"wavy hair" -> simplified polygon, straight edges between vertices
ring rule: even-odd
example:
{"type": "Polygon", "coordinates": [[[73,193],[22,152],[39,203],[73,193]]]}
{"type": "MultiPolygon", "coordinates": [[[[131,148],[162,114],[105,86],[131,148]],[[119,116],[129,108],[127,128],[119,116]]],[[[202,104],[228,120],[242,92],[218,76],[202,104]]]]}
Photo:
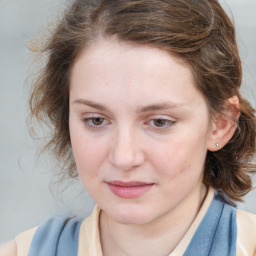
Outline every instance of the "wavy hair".
{"type": "Polygon", "coordinates": [[[59,162],[63,171],[71,177],[76,177],[77,173],[71,147],[69,131],[69,84],[72,67],[82,49],[89,46],[98,40],[115,36],[121,41],[141,45],[148,45],[159,48],[178,55],[191,65],[197,87],[207,100],[211,113],[222,113],[227,99],[235,95],[240,99],[240,116],[235,134],[226,146],[215,152],[208,152],[205,163],[204,182],[207,186],[211,186],[235,201],[241,201],[243,196],[253,188],[250,174],[256,171],[256,167],[251,161],[255,153],[256,127],[256,122],[254,109],[241,95],[239,91],[242,77],[242,69],[233,24],[217,0],[76,0],[69,6],[53,32],[39,51],[40,56],[44,55],[48,58],[45,64],[33,85],[30,100],[31,117],[52,124],[53,131],[45,148],[50,148],[59,162]]]}

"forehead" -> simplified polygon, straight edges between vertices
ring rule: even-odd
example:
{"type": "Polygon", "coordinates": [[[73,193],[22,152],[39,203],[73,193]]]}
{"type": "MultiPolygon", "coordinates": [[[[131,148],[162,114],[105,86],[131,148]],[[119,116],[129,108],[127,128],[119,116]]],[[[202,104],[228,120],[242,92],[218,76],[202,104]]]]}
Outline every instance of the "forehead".
{"type": "MultiPolygon", "coordinates": [[[[156,70],[160,68],[165,68],[164,66],[170,64],[170,62],[177,64],[175,68],[179,68],[186,69],[191,71],[191,68],[188,62],[183,59],[175,53],[171,53],[153,46],[149,45],[139,45],[132,43],[121,41],[114,37],[110,37],[112,38],[103,39],[95,41],[94,43],[84,48],[77,59],[73,68],[83,62],[83,65],[99,66],[101,63],[102,67],[107,64],[117,64],[120,68],[123,67],[128,71],[129,62],[133,65],[133,71],[137,68],[147,67],[156,70]],[[121,67],[120,66],[120,64],[124,64],[121,67]]],[[[104,67],[109,68],[109,65],[104,67]]]]}
{"type": "Polygon", "coordinates": [[[71,74],[71,97],[75,97],[90,98],[99,97],[107,103],[112,101],[114,97],[122,99],[124,103],[128,99],[132,102],[138,104],[143,100],[151,104],[158,103],[162,101],[168,102],[179,105],[196,102],[198,98],[202,98],[201,94],[196,88],[192,71],[190,65],[185,61],[175,55],[160,49],[148,46],[139,46],[118,41],[114,39],[98,41],[93,45],[83,50],[74,65],[71,74]]]}

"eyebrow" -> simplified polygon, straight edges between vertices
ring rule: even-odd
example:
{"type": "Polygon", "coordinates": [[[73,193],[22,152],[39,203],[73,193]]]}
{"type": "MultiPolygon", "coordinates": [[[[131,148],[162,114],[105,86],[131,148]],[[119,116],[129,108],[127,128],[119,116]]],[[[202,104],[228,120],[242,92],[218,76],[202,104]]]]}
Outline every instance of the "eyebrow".
{"type": "Polygon", "coordinates": [[[161,103],[159,104],[155,104],[139,108],[137,112],[145,112],[161,110],[165,110],[181,107],[184,105],[182,104],[166,103],[161,103]]]}
{"type": "MultiPolygon", "coordinates": [[[[136,110],[136,112],[141,113],[153,111],[162,110],[166,110],[180,107],[184,106],[184,104],[180,104],[172,103],[167,102],[167,103],[154,104],[146,106],[140,107],[136,110]]],[[[94,108],[98,110],[105,111],[110,111],[106,106],[89,100],[82,99],[78,99],[74,101],[73,100],[73,104],[80,104],[88,106],[94,108]]]]}
{"type": "Polygon", "coordinates": [[[92,101],[83,99],[78,99],[74,101],[73,100],[73,104],[79,104],[86,105],[93,108],[103,111],[109,111],[109,109],[105,106],[101,104],[96,103],[92,101]]]}

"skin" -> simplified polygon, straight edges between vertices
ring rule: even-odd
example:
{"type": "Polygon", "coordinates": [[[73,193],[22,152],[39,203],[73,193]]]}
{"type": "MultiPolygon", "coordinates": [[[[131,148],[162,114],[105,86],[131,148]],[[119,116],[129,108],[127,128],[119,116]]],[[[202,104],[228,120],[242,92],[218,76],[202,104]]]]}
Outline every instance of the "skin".
{"type": "Polygon", "coordinates": [[[164,255],[171,252],[175,247],[189,227],[196,215],[206,193],[206,189],[202,183],[204,163],[208,147],[213,143],[210,135],[212,131],[208,107],[204,98],[196,88],[190,67],[182,60],[162,50],[145,46],[135,46],[112,39],[101,41],[83,51],[74,65],[71,76],[70,97],[70,131],[72,147],[80,178],[86,189],[102,210],[101,219],[101,238],[104,255],[153,255],[164,255]],[[153,184],[147,192],[137,198],[122,198],[113,193],[107,183],[115,180],[122,181],[137,181],[153,184]]]}
{"type": "MultiPolygon", "coordinates": [[[[70,99],[70,133],[73,151],[79,175],[85,187],[102,210],[100,216],[100,236],[103,256],[148,255],[168,255],[173,251],[192,223],[199,210],[207,191],[202,182],[205,157],[208,150],[215,151],[221,149],[233,136],[239,116],[239,100],[235,95],[226,101],[230,105],[223,114],[217,113],[211,118],[205,99],[196,88],[189,65],[174,55],[159,49],[146,46],[138,46],[119,42],[114,38],[97,42],[83,51],[75,63],[71,72],[70,99]],[[132,181],[150,184],[149,189],[134,197],[121,197],[112,192],[108,184],[113,181],[127,182],[132,181]]],[[[16,244],[14,240],[0,248],[0,255],[17,255],[16,244]]]]}

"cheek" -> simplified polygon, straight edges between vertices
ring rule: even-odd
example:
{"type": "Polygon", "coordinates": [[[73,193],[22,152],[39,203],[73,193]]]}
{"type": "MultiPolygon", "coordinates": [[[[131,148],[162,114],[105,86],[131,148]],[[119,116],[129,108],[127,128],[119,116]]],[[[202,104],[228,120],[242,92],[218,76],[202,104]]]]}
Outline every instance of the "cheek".
{"type": "Polygon", "coordinates": [[[72,127],[70,130],[71,137],[71,141],[73,153],[75,160],[79,176],[80,176],[81,180],[85,181],[89,179],[94,178],[98,176],[102,166],[107,157],[108,146],[109,142],[105,139],[100,139],[100,140],[96,138],[92,135],[84,131],[85,130],[80,131],[77,129],[73,130],[76,132],[72,132],[72,127]]]}
{"type": "Polygon", "coordinates": [[[80,136],[80,138],[72,140],[72,147],[75,160],[78,170],[78,172],[90,171],[90,170],[95,168],[92,167],[96,166],[101,162],[102,148],[96,145],[98,144],[94,143],[89,143],[91,142],[87,140],[83,140],[80,136]]]}
{"type": "Polygon", "coordinates": [[[101,162],[100,155],[97,148],[93,146],[89,143],[85,143],[81,138],[79,139],[73,139],[72,145],[73,149],[73,152],[79,177],[83,185],[89,194],[95,194],[98,188],[97,186],[98,186],[97,182],[99,178],[99,174],[100,164],[101,162]]]}
{"type": "Polygon", "coordinates": [[[202,174],[203,170],[206,153],[207,151],[205,146],[201,142],[201,138],[198,136],[192,136],[188,139],[185,135],[181,137],[178,137],[172,140],[171,142],[159,145],[153,145],[151,153],[152,157],[151,157],[153,165],[155,165],[155,169],[163,175],[169,180],[181,175],[182,176],[191,177],[195,175],[197,176],[202,174]]]}

